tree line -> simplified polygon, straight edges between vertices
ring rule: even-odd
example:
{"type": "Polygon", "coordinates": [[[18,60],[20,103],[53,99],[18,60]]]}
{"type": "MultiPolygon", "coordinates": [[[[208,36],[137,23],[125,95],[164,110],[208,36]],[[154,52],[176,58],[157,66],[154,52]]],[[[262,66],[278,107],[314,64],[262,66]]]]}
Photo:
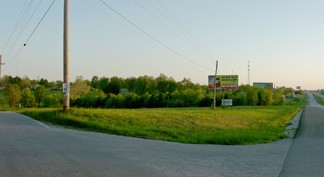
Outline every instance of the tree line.
{"type": "MultiPolygon", "coordinates": [[[[157,77],[148,76],[130,77],[125,79],[115,76],[110,78],[104,77],[93,76],[91,80],[87,80],[80,76],[76,77],[75,81],[70,83],[70,101],[71,107],[102,108],[138,108],[177,107],[206,107],[211,106],[213,97],[213,92],[209,92],[206,85],[194,84],[190,79],[186,78],[180,81],[175,81],[172,77],[168,77],[163,74],[157,77]]],[[[7,102],[9,106],[34,107],[62,107],[63,104],[62,81],[49,82],[47,79],[31,80],[27,77],[20,78],[18,77],[4,76],[1,81],[0,86],[3,89],[6,96],[5,99],[0,97],[0,104],[7,102]]],[[[241,85],[238,90],[230,91],[217,91],[216,102],[218,106],[221,104],[221,98],[232,99],[235,106],[244,105],[256,106],[257,105],[278,105],[283,104],[285,97],[294,94],[294,89],[282,87],[273,89],[266,89],[256,88],[246,85],[241,85]]]]}

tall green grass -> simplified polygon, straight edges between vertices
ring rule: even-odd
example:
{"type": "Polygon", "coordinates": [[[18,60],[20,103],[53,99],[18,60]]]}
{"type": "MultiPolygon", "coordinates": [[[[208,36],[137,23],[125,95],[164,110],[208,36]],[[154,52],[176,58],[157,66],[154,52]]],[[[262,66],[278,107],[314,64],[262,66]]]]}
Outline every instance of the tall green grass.
{"type": "Polygon", "coordinates": [[[172,108],[148,109],[72,109],[68,112],[63,112],[57,109],[23,109],[17,110],[21,113],[41,121],[49,122],[60,125],[79,128],[87,130],[119,135],[144,138],[185,143],[202,144],[224,144],[229,145],[265,143],[274,141],[278,139],[287,137],[284,133],[285,127],[289,124],[292,117],[298,113],[300,106],[296,105],[286,105],[284,106],[252,107],[238,107],[218,108],[215,110],[208,108],[172,108]]]}

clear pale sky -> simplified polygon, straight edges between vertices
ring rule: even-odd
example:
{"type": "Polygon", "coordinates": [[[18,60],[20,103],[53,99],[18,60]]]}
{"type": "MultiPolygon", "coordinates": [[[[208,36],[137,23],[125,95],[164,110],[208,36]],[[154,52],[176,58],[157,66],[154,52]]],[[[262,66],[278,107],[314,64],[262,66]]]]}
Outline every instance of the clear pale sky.
{"type": "MultiPolygon", "coordinates": [[[[82,76],[90,80],[94,75],[109,77],[116,76],[125,78],[146,75],[157,77],[162,73],[179,81],[186,77],[191,79],[194,83],[207,84],[209,75],[213,74],[215,69],[215,61],[219,60],[219,67],[218,74],[239,74],[239,84],[248,84],[248,60],[251,66],[251,82],[272,82],[277,86],[295,87],[300,86],[304,89],[317,89],[324,88],[324,33],[324,0],[135,0],[103,0],[111,7],[142,30],[138,29],[122,18],[98,0],[70,0],[70,45],[70,80],[74,81],[76,76],[82,76]]],[[[2,74],[22,77],[26,75],[32,79],[45,78],[51,81],[63,80],[63,0],[56,0],[45,18],[30,39],[25,47],[22,47],[38,23],[53,0],[0,0],[0,7],[1,28],[0,33],[0,52],[6,65],[2,66],[2,74]]]]}

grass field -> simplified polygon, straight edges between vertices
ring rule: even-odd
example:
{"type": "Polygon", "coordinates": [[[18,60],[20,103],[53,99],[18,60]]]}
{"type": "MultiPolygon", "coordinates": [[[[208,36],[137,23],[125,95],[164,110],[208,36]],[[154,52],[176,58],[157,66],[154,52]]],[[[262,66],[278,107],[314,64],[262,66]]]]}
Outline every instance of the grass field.
{"type": "Polygon", "coordinates": [[[313,95],[316,100],[319,104],[324,105],[324,101],[323,98],[318,95],[313,93],[313,95]]]}
{"type": "Polygon", "coordinates": [[[16,111],[41,121],[49,122],[60,125],[69,126],[86,130],[126,136],[138,137],[142,138],[171,141],[184,143],[203,144],[225,144],[229,145],[244,144],[253,144],[270,142],[287,136],[284,133],[285,128],[289,123],[292,117],[297,114],[300,109],[300,105],[293,104],[288,106],[248,107],[237,107],[219,108],[215,110],[208,108],[172,108],[150,109],[74,109],[67,113],[57,109],[41,109],[37,108],[25,109],[20,109],[16,111]]]}
{"type": "Polygon", "coordinates": [[[45,108],[24,108],[14,109],[7,107],[0,106],[0,110],[6,110],[18,112],[38,120],[80,129],[119,135],[185,143],[202,144],[226,144],[230,145],[243,144],[254,144],[271,142],[281,138],[285,138],[284,130],[289,123],[292,117],[294,117],[305,104],[305,100],[301,98],[297,99],[286,100],[285,105],[277,106],[262,106],[248,107],[250,106],[218,108],[214,110],[210,108],[171,108],[149,109],[84,109],[72,108],[70,112],[62,112],[61,109],[45,108]]]}

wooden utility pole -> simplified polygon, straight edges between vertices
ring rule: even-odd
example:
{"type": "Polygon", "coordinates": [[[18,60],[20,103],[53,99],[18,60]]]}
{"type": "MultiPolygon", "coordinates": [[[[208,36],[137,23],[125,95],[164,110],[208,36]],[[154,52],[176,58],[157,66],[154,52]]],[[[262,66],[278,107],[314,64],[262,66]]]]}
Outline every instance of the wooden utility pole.
{"type": "Polygon", "coordinates": [[[216,76],[217,77],[218,62],[217,60],[216,63],[215,75],[214,84],[214,88],[213,103],[213,107],[215,110],[216,106],[216,92],[217,80],[216,76]]]}
{"type": "Polygon", "coordinates": [[[69,74],[69,59],[68,36],[68,0],[64,0],[64,26],[63,45],[64,49],[63,53],[64,67],[63,72],[64,76],[63,80],[64,84],[63,83],[64,101],[63,110],[65,111],[69,111],[70,107],[70,93],[69,74]]]}
{"type": "Polygon", "coordinates": [[[6,64],[4,63],[2,63],[2,55],[0,55],[0,83],[2,79],[2,65],[6,64]]]}

